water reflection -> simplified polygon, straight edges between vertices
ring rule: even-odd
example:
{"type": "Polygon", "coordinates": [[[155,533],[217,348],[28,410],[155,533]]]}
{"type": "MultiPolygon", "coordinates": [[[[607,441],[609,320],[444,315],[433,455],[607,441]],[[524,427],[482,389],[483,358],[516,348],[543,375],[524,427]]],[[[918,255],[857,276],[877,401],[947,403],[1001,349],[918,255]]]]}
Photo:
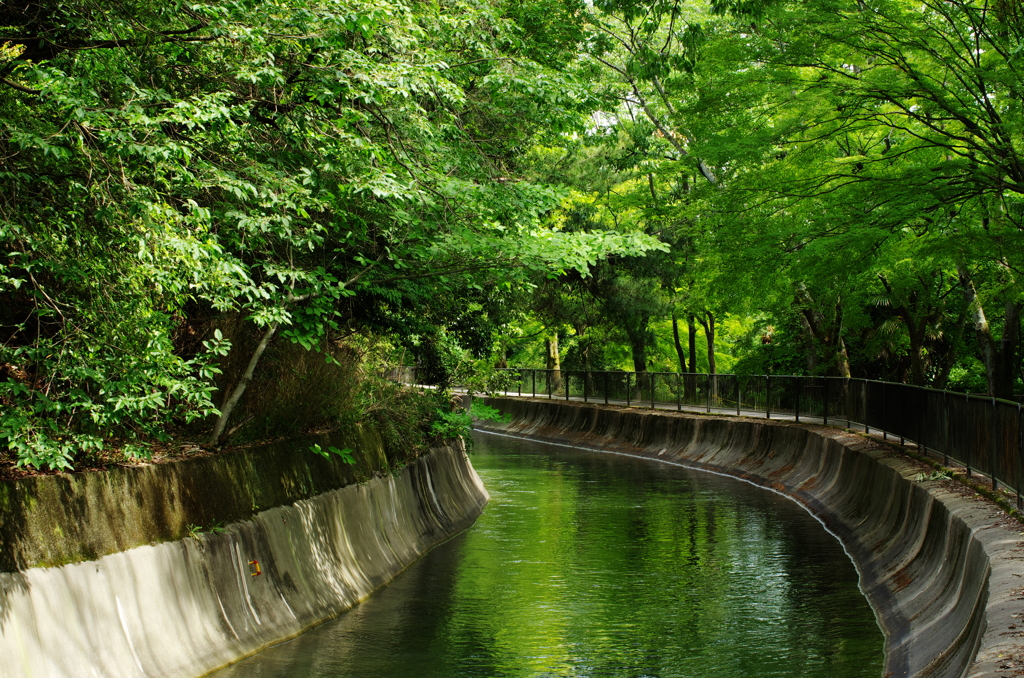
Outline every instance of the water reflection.
{"type": "Polygon", "coordinates": [[[836,541],[794,503],[737,481],[643,460],[573,450],[479,434],[474,462],[493,498],[474,528],[432,551],[377,595],[333,622],[217,674],[218,678],[248,676],[284,678],[400,677],[644,677],[827,676],[833,678],[881,675],[883,638],[857,586],[856,572],[836,541]]]}

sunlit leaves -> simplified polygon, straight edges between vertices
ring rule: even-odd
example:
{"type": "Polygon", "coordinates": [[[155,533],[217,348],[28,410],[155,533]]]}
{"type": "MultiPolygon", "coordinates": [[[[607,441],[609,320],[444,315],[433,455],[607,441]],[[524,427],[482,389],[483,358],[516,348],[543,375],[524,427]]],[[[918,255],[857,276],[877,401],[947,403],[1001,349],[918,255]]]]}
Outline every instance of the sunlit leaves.
{"type": "Polygon", "coordinates": [[[227,311],[313,351],[352,325],[352,298],[373,300],[365,315],[388,316],[396,306],[447,304],[462,291],[521,282],[532,272],[582,271],[612,252],[639,254],[661,246],[645,236],[561,231],[544,223],[564,193],[521,180],[518,163],[532,143],[581,128],[591,91],[574,78],[583,20],[578,6],[549,21],[536,3],[507,14],[502,6],[449,0],[433,6],[378,0],[294,0],[175,3],[120,0],[98,12],[90,2],[63,2],[38,26],[15,16],[0,61],[18,83],[0,103],[0,148],[6,163],[0,175],[0,296],[12,310],[0,314],[5,333],[0,362],[27,376],[0,381],[0,398],[10,412],[0,436],[24,463],[67,468],[76,440],[86,447],[112,434],[140,439],[213,412],[211,376],[225,344],[193,345],[176,334],[205,331],[194,317],[227,311]],[[527,26],[545,26],[544,41],[531,38],[527,26]],[[538,60],[542,44],[566,50],[538,60]]]}

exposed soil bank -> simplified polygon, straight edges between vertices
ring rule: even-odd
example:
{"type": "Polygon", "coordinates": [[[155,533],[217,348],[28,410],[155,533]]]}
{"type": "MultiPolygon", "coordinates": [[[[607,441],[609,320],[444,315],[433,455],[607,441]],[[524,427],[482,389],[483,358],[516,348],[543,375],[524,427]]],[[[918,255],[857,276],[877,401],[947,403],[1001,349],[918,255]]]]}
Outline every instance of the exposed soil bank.
{"type": "Polygon", "coordinates": [[[958,495],[949,483],[913,481],[920,468],[865,438],[835,429],[755,420],[605,408],[557,401],[491,398],[486,403],[514,417],[508,424],[480,423],[477,428],[597,449],[653,457],[736,476],[788,495],[805,506],[839,537],[861,572],[863,591],[876,611],[886,637],[886,676],[1023,676],[1020,635],[1024,635],[1024,608],[1021,527],[986,500],[958,495]]]}
{"type": "MultiPolygon", "coordinates": [[[[471,524],[487,502],[487,494],[462,449],[440,448],[412,463],[399,473],[349,485],[263,511],[216,532],[105,555],[94,561],[0,573],[0,676],[36,677],[139,676],[194,678],[296,634],[347,609],[390,580],[432,546],[471,524]]],[[[153,497],[195,492],[192,502],[233,503],[246,492],[235,489],[227,498],[208,494],[233,472],[183,462],[168,471],[192,479],[187,484],[150,490],[153,497]]],[[[244,475],[271,494],[307,494],[325,479],[300,463],[281,479],[274,464],[244,475]]],[[[227,459],[229,469],[243,461],[227,459]]],[[[315,457],[308,452],[292,461],[315,457]]],[[[106,490],[97,494],[117,498],[106,490]]],[[[130,502],[133,493],[120,498],[130,502]]]]}

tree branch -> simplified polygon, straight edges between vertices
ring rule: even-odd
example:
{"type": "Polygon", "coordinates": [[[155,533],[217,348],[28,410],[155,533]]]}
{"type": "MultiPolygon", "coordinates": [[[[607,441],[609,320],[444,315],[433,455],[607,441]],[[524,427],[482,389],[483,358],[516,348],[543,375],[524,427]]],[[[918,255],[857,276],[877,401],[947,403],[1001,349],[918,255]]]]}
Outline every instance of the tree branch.
{"type": "Polygon", "coordinates": [[[38,95],[42,94],[42,90],[39,90],[27,87],[14,82],[4,77],[0,77],[0,82],[16,90],[33,95],[38,95]]]}

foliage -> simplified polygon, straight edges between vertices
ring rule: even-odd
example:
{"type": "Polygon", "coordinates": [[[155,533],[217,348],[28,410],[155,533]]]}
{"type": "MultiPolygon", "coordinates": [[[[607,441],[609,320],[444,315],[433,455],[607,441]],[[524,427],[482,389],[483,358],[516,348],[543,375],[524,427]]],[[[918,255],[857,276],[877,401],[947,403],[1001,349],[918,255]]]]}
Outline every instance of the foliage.
{"type": "Polygon", "coordinates": [[[348,447],[340,449],[334,446],[330,446],[325,450],[318,444],[314,444],[309,447],[310,451],[321,456],[326,459],[330,459],[331,454],[338,456],[347,464],[356,464],[355,459],[353,455],[353,451],[348,447]]]}
{"type": "Polygon", "coordinates": [[[466,436],[472,427],[472,417],[467,411],[459,409],[454,411],[449,411],[437,410],[438,415],[431,428],[431,432],[438,440],[448,440],[466,436]]]}
{"type": "Polygon", "coordinates": [[[0,443],[18,465],[64,470],[118,438],[128,456],[145,457],[148,442],[203,427],[214,446],[234,435],[355,423],[386,401],[408,407],[407,422],[424,422],[422,405],[360,379],[336,388],[308,418],[297,410],[325,372],[311,363],[346,360],[336,349],[350,337],[383,336],[443,388],[485,359],[502,365],[530,337],[562,337],[570,366],[651,369],[681,362],[669,334],[696,322],[707,349],[689,366],[714,369],[720,355],[739,369],[802,371],[974,388],[982,371],[986,390],[1005,397],[1022,375],[1018,348],[1024,297],[1024,155],[1021,53],[1024,17],[1012,3],[796,0],[638,3],[634,0],[398,3],[391,0],[133,1],[45,3],[33,0],[0,11],[0,323],[0,443]],[[301,349],[308,388],[271,388],[290,354],[301,349]],[[280,415],[260,418],[260,397],[280,415]]]}
{"type": "Polygon", "coordinates": [[[938,469],[928,473],[922,472],[915,475],[914,480],[918,482],[945,480],[951,479],[953,477],[953,473],[951,469],[938,469]]]}
{"type": "Polygon", "coordinates": [[[1021,383],[1020,337],[1022,242],[1021,117],[1023,14],[1004,3],[994,6],[968,0],[915,4],[892,0],[850,4],[827,0],[693,5],[607,0],[588,16],[589,43],[584,58],[593,64],[594,89],[603,107],[587,136],[535,150],[539,175],[556,170],[590,201],[583,210],[579,198],[563,201],[564,220],[596,228],[605,213],[672,244],[672,251],[640,259],[615,257],[599,264],[592,279],[614,281],[602,288],[567,277],[541,294],[534,305],[537,320],[553,327],[572,326],[571,365],[594,366],[593,345],[605,356],[631,350],[635,370],[659,363],[670,317],[734,319],[750,326],[745,339],[733,334],[728,349],[739,371],[845,374],[1007,394],[1014,381],[1021,383]],[[620,290],[633,290],[616,304],[620,290]]]}
{"type": "MultiPolygon", "coordinates": [[[[510,390],[517,381],[517,377],[511,373],[494,366],[490,360],[484,359],[472,363],[467,370],[467,377],[459,381],[460,386],[464,387],[470,396],[476,393],[481,393],[487,395],[492,395],[510,390]]],[[[474,399],[472,407],[485,407],[474,399]]],[[[476,417],[488,419],[490,417],[476,417]]]]}
{"type": "Polygon", "coordinates": [[[462,437],[468,449],[472,447],[472,439],[469,434],[475,420],[493,421],[501,423],[506,423],[511,420],[511,415],[502,414],[499,410],[486,405],[480,401],[474,399],[468,409],[457,408],[451,411],[437,410],[437,417],[431,428],[431,432],[438,440],[447,440],[462,437]]]}
{"type": "MultiPolygon", "coordinates": [[[[211,400],[211,377],[219,371],[211,359],[228,351],[220,333],[204,343],[205,352],[192,360],[177,359],[166,344],[166,337],[154,333],[132,352],[103,345],[94,348],[74,346],[75,340],[70,338],[61,346],[48,341],[39,341],[35,346],[9,347],[4,352],[9,378],[0,382],[0,403],[5,404],[0,416],[0,438],[16,456],[17,464],[62,470],[71,468],[76,455],[102,449],[105,431],[122,430],[133,437],[167,440],[166,421],[190,422],[215,410],[211,400]],[[46,363],[51,367],[47,375],[33,377],[12,365],[32,364],[46,363]]],[[[140,449],[129,444],[128,451],[140,449]]]]}
{"type": "Polygon", "coordinates": [[[199,541],[204,533],[213,534],[217,534],[224,533],[226,530],[220,522],[215,522],[207,528],[202,527],[201,525],[191,524],[187,525],[187,536],[195,540],[199,541]]]}
{"type": "Polygon", "coordinates": [[[227,437],[230,417],[267,345],[284,339],[310,351],[353,331],[371,329],[426,338],[425,346],[458,321],[446,309],[482,289],[519,284],[533,271],[583,271],[613,251],[638,254],[660,246],[653,238],[625,232],[568,233],[541,221],[564,193],[556,186],[519,180],[517,159],[530,144],[579,127],[590,95],[563,67],[575,60],[578,8],[554,17],[535,2],[506,13],[501,6],[449,0],[433,5],[407,5],[382,0],[161,3],[115,1],[98,11],[92,2],[75,0],[55,5],[31,2],[4,10],[0,67],[0,152],[6,160],[0,174],[0,383],[4,414],[0,438],[22,465],[68,469],[78,453],[112,437],[149,438],[221,410],[213,441],[227,437]],[[214,398],[215,363],[231,346],[210,339],[209,328],[222,318],[241,318],[264,338],[223,381],[231,390],[214,398]]]}

